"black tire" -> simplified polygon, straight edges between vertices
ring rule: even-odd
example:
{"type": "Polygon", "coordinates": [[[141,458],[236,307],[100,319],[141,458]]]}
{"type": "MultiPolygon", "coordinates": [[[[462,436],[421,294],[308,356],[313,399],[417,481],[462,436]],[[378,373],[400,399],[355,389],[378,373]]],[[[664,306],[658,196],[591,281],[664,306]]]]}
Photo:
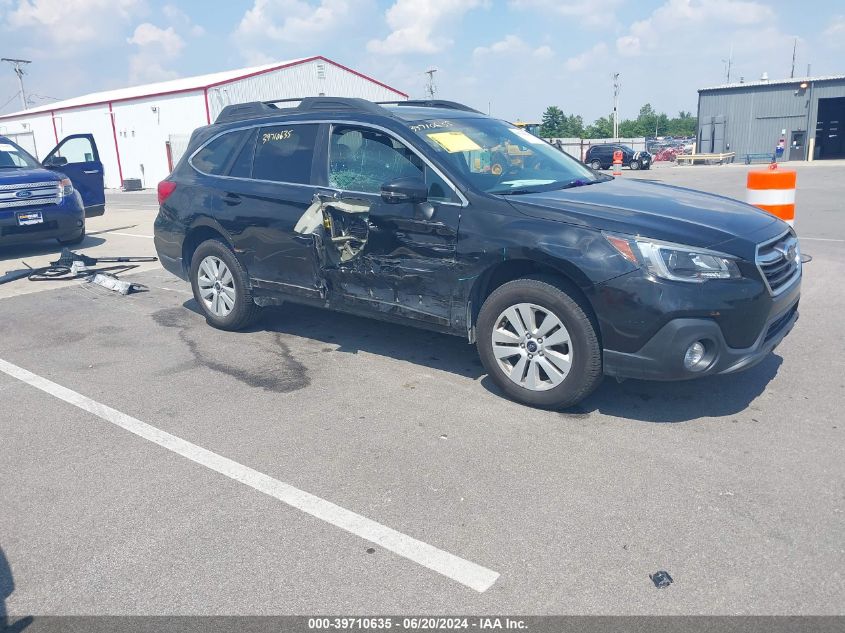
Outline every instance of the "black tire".
{"type": "Polygon", "coordinates": [[[206,318],[208,324],[221,330],[234,331],[244,329],[256,320],[261,310],[254,302],[247,273],[230,248],[223,241],[216,239],[212,239],[201,243],[194,252],[191,259],[191,284],[195,300],[206,318]],[[235,294],[234,306],[226,316],[218,316],[212,312],[200,294],[198,282],[200,266],[204,259],[209,256],[213,256],[223,261],[231,272],[235,294]]]}
{"type": "Polygon", "coordinates": [[[58,243],[62,246],[71,246],[81,244],[85,240],[86,234],[86,230],[84,225],[80,231],[78,235],[72,238],[65,240],[57,239],[58,243]]]}
{"type": "Polygon", "coordinates": [[[594,160],[590,161],[589,166],[593,169],[597,171],[601,170],[602,168],[601,162],[598,160],[594,160]]]}
{"type": "Polygon", "coordinates": [[[602,382],[602,352],[597,333],[597,326],[591,317],[589,307],[583,304],[574,291],[566,292],[567,285],[553,278],[539,277],[520,279],[503,284],[488,297],[481,308],[477,324],[477,346],[480,358],[489,376],[506,395],[512,399],[531,406],[548,409],[560,409],[575,405],[591,393],[602,382]],[[569,333],[571,342],[572,364],[569,372],[559,385],[544,391],[533,391],[510,380],[500,366],[493,352],[492,336],[496,321],[506,309],[520,303],[532,303],[552,312],[563,324],[569,333]]]}
{"type": "Polygon", "coordinates": [[[629,166],[630,170],[638,170],[642,167],[638,160],[632,160],[629,166]]]}

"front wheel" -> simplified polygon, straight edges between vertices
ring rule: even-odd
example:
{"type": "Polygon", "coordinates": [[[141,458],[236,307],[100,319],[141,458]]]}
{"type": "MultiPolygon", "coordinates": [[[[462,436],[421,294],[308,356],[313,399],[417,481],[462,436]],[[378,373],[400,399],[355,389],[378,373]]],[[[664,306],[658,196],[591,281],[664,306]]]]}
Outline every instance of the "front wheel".
{"type": "Polygon", "coordinates": [[[633,170],[639,170],[641,166],[638,160],[632,160],[630,164],[630,169],[633,170]]]}
{"type": "Polygon", "coordinates": [[[601,162],[598,160],[592,160],[589,165],[592,169],[597,171],[601,170],[601,162]]]}
{"type": "Polygon", "coordinates": [[[490,378],[511,398],[529,405],[544,408],[564,408],[578,403],[596,388],[602,379],[601,349],[593,322],[585,305],[556,285],[553,279],[519,279],[505,284],[496,289],[482,306],[478,321],[478,352],[490,378]]]}
{"type": "Polygon", "coordinates": [[[254,303],[246,272],[229,247],[220,240],[214,239],[203,242],[198,246],[191,259],[191,281],[194,297],[202,310],[209,324],[219,329],[235,331],[247,327],[258,315],[260,308],[254,303]]]}

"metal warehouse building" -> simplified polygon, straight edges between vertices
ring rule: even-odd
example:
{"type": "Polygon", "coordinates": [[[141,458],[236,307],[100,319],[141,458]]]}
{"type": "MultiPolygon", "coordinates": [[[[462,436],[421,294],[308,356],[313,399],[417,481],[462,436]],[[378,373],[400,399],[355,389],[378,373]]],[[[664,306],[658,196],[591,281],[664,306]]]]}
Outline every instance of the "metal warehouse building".
{"type": "Polygon", "coordinates": [[[771,81],[764,79],[754,82],[730,84],[699,90],[698,121],[699,126],[698,151],[705,153],[735,152],[739,161],[747,154],[773,154],[781,138],[785,140],[784,160],[815,160],[845,158],[845,141],[842,136],[845,122],[845,75],[837,76],[799,78],[771,81]]]}
{"type": "Polygon", "coordinates": [[[150,188],[169,174],[174,163],[180,158],[194,129],[212,122],[225,105],[250,101],[326,95],[363,98],[376,101],[405,100],[408,95],[324,57],[316,56],[261,66],[91,94],[0,117],[0,134],[10,138],[39,158],[43,158],[64,136],[80,133],[93,133],[105,171],[105,185],[111,188],[120,187],[125,179],[137,178],[150,188]]]}

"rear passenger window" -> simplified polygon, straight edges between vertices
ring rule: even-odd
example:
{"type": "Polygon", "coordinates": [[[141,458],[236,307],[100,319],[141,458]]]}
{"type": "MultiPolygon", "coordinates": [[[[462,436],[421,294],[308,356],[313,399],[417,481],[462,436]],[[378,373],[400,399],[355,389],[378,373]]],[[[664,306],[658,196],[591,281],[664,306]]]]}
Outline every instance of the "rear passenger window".
{"type": "Polygon", "coordinates": [[[282,125],[259,128],[256,141],[252,175],[254,179],[303,184],[310,184],[312,163],[318,128],[317,124],[305,124],[301,125],[282,125]]]}
{"type": "Polygon", "coordinates": [[[211,141],[197,152],[191,161],[194,167],[204,173],[211,175],[223,175],[234,153],[240,146],[243,136],[243,131],[226,133],[211,141]]]}
{"type": "Polygon", "coordinates": [[[249,137],[233,162],[228,175],[233,177],[246,178],[250,178],[252,171],[252,167],[255,150],[255,129],[248,131],[249,137]]]}

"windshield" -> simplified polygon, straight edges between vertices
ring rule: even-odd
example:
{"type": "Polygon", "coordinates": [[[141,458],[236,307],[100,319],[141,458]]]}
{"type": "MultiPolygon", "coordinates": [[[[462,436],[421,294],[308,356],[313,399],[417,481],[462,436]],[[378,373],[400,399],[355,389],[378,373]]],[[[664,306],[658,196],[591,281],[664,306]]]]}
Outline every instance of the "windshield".
{"type": "Polygon", "coordinates": [[[32,168],[39,167],[39,163],[31,156],[21,148],[9,141],[0,139],[0,169],[11,169],[32,168]]]}
{"type": "Polygon", "coordinates": [[[488,193],[503,194],[537,192],[596,183],[606,179],[534,135],[503,121],[484,118],[460,118],[456,119],[433,119],[411,122],[409,128],[466,178],[475,187],[488,193]]]}

